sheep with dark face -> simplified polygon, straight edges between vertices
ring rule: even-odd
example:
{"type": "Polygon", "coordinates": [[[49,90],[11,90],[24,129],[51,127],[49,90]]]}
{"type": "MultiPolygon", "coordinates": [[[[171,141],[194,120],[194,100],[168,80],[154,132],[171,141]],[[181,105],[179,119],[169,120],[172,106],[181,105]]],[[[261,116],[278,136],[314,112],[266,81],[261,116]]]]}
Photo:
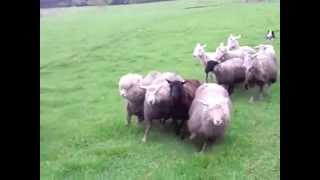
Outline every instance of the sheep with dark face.
{"type": "MultiPolygon", "coordinates": [[[[206,70],[214,73],[218,84],[224,86],[228,91],[230,95],[233,93],[234,87],[235,85],[240,84],[244,82],[246,77],[246,72],[247,68],[246,68],[244,59],[240,58],[232,58],[227,61],[222,62],[220,63],[216,61],[213,61],[212,66],[207,66],[206,70]]],[[[210,65],[209,62],[208,65],[210,65]]]]}
{"type": "Polygon", "coordinates": [[[191,134],[189,138],[193,140],[196,136],[201,137],[206,139],[202,147],[203,152],[206,148],[208,143],[212,143],[218,138],[223,136],[227,127],[228,127],[230,119],[230,115],[232,106],[231,101],[226,90],[222,86],[212,83],[205,83],[200,86],[196,91],[193,101],[189,110],[189,114],[190,118],[187,122],[188,129],[191,134]]]}
{"type": "Polygon", "coordinates": [[[211,60],[209,61],[208,61],[206,66],[205,69],[206,79],[205,79],[206,81],[204,82],[208,83],[208,76],[210,72],[213,73],[214,73],[214,67],[220,63],[216,60],[211,60]]]}
{"type": "Polygon", "coordinates": [[[167,80],[172,81],[184,81],[184,79],[180,76],[174,73],[166,72],[167,73],[162,73],[160,77],[154,80],[152,84],[148,86],[140,86],[145,89],[146,89],[146,93],[144,103],[144,113],[145,131],[144,136],[142,140],[145,143],[147,139],[147,136],[152,125],[152,121],[154,120],[169,119],[171,116],[171,111],[173,104],[172,98],[170,96],[170,88],[167,80]]]}
{"type": "Polygon", "coordinates": [[[186,80],[182,82],[183,81],[171,81],[167,80],[169,84],[170,90],[170,96],[172,99],[172,103],[171,116],[176,127],[176,135],[180,134],[181,129],[186,121],[190,118],[188,112],[194,97],[196,89],[201,85],[200,81],[196,80],[186,80]],[[181,121],[179,125],[178,120],[182,120],[181,121]]]}
{"type": "MultiPolygon", "coordinates": [[[[260,99],[262,99],[264,93],[265,95],[266,93],[266,89],[276,82],[277,78],[277,65],[276,58],[274,54],[274,50],[273,47],[269,46],[263,46],[258,52],[258,53],[251,57],[254,58],[249,62],[251,62],[248,68],[247,68],[245,84],[246,90],[250,87],[258,86],[260,90],[260,99]]],[[[254,98],[253,95],[250,99],[251,103],[254,99],[254,98]]]]}
{"type": "Polygon", "coordinates": [[[211,71],[210,70],[220,58],[218,57],[216,52],[212,53],[206,52],[204,48],[206,47],[206,45],[202,45],[199,43],[197,43],[196,47],[194,49],[193,53],[193,57],[199,60],[204,69],[206,76],[206,82],[208,82],[208,75],[211,71]]]}
{"type": "Polygon", "coordinates": [[[127,112],[127,125],[130,125],[131,121],[131,117],[134,115],[138,117],[139,122],[143,121],[143,104],[145,97],[145,90],[141,88],[140,87],[140,82],[142,81],[143,77],[142,75],[138,74],[129,73],[121,77],[119,81],[119,90],[120,96],[121,96],[126,100],[127,106],[126,104],[127,112]]]}

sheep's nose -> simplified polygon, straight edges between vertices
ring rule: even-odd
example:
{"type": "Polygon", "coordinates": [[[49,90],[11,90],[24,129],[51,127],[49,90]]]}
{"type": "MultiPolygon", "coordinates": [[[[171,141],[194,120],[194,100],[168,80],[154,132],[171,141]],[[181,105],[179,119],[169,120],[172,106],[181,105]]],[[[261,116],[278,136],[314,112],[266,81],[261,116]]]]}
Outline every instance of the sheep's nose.
{"type": "Polygon", "coordinates": [[[221,125],[222,123],[222,121],[220,120],[216,120],[216,125],[221,125]]]}
{"type": "Polygon", "coordinates": [[[124,97],[126,96],[126,93],[123,91],[122,92],[121,90],[120,95],[124,97]]]}
{"type": "Polygon", "coordinates": [[[153,98],[150,103],[153,105],[155,104],[155,100],[153,98]]]}

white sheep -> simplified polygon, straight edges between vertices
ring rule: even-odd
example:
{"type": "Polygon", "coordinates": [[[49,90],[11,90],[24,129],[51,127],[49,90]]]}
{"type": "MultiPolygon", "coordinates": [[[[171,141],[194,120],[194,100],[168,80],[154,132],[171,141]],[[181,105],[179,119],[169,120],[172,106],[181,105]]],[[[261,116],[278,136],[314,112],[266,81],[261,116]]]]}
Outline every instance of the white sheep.
{"type": "Polygon", "coordinates": [[[256,50],[257,48],[257,55],[259,55],[259,54],[271,56],[271,57],[276,58],[276,53],[274,47],[271,45],[265,44],[261,44],[255,47],[256,50]]]}
{"type": "Polygon", "coordinates": [[[228,50],[232,50],[239,49],[239,48],[243,50],[247,51],[251,53],[254,53],[255,52],[254,49],[248,46],[240,46],[239,40],[241,37],[241,35],[235,36],[234,37],[231,33],[227,40],[227,46],[226,46],[228,50]]]}
{"type": "Polygon", "coordinates": [[[197,43],[193,51],[193,57],[199,60],[202,66],[205,67],[206,67],[207,62],[210,60],[215,60],[216,58],[216,53],[214,52],[206,52],[205,49],[206,45],[204,44],[203,46],[201,43],[197,43]]]}
{"type": "Polygon", "coordinates": [[[197,136],[202,137],[206,139],[202,147],[203,152],[206,148],[208,143],[213,142],[218,138],[224,135],[225,131],[229,124],[232,104],[227,91],[221,86],[217,84],[211,83],[205,83],[200,86],[196,91],[193,101],[189,110],[189,114],[190,118],[187,122],[188,129],[191,134],[189,138],[192,140],[197,136]]]}
{"type": "Polygon", "coordinates": [[[241,35],[235,36],[232,35],[234,34],[230,34],[227,40],[227,49],[229,50],[236,49],[240,47],[238,39],[242,38],[241,37],[241,35]]]}
{"type": "MultiPolygon", "coordinates": [[[[247,68],[245,84],[246,90],[249,87],[259,86],[260,90],[260,100],[263,96],[263,94],[266,94],[266,89],[276,82],[277,78],[277,62],[274,50],[272,46],[270,45],[260,45],[259,50],[255,55],[251,56],[252,60],[248,61],[249,67],[247,68]]],[[[254,99],[253,95],[250,99],[251,103],[254,99]]]]}
{"type": "Polygon", "coordinates": [[[139,122],[143,121],[143,104],[145,96],[145,90],[141,88],[140,87],[140,82],[142,81],[143,77],[142,75],[133,73],[129,73],[121,77],[118,84],[120,96],[121,96],[126,100],[127,116],[127,125],[130,125],[132,115],[136,115],[139,121],[139,122]]]}

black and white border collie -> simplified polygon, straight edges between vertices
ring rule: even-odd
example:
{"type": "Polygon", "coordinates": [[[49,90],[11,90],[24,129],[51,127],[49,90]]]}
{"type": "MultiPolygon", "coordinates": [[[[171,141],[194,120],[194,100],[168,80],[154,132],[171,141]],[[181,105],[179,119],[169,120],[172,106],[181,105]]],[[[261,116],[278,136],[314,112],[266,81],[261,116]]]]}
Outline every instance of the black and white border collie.
{"type": "Polygon", "coordinates": [[[272,40],[275,39],[275,34],[273,30],[268,30],[266,36],[267,41],[268,40],[272,40]]]}

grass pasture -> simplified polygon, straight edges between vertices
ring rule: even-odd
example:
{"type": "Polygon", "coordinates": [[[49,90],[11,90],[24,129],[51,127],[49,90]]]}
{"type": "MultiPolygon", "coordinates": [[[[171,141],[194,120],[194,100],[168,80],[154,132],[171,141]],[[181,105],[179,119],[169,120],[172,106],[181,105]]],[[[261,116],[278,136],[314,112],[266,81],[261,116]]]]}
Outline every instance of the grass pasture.
{"type": "MultiPolygon", "coordinates": [[[[53,179],[68,179],[81,180],[108,179],[112,180],[123,179],[171,179],[250,180],[273,180],[280,179],[280,80],[270,88],[270,97],[253,104],[247,103],[254,90],[246,91],[239,89],[232,95],[233,107],[231,123],[224,139],[203,154],[197,153],[198,147],[188,141],[182,141],[175,137],[173,132],[165,133],[163,129],[155,128],[151,129],[147,144],[140,143],[143,136],[143,127],[133,122],[131,127],[126,127],[124,104],[118,92],[118,81],[120,76],[130,72],[135,72],[145,74],[151,70],[174,71],[187,78],[204,79],[203,70],[199,62],[192,58],[192,51],[198,41],[206,43],[208,51],[212,51],[232,33],[242,33],[240,43],[251,46],[265,42],[264,37],[267,28],[280,29],[280,10],[278,0],[267,3],[240,3],[240,1],[222,0],[180,0],[174,1],[118,6],[71,8],[40,18],[41,27],[40,38],[40,145],[40,171],[42,180],[53,179]]],[[[280,36],[278,32],[274,44],[280,68],[280,36]]]]}

